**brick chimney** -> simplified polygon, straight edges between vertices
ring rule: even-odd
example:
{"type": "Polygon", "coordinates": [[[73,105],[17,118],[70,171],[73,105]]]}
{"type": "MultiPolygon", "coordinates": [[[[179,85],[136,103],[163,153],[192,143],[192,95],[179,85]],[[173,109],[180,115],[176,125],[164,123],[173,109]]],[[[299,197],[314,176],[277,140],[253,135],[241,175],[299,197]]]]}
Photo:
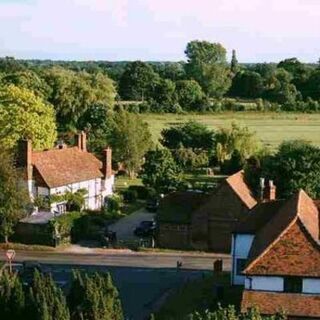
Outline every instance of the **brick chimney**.
{"type": "Polygon", "coordinates": [[[112,175],[112,149],[109,147],[107,147],[103,152],[104,157],[103,158],[103,171],[104,179],[107,179],[111,177],[112,175]]]}
{"type": "Polygon", "coordinates": [[[32,144],[31,140],[20,140],[18,143],[18,148],[16,160],[16,167],[19,168],[24,169],[26,173],[26,176],[25,176],[27,180],[32,180],[32,144]]]}
{"type": "Polygon", "coordinates": [[[273,180],[269,180],[268,183],[269,184],[265,187],[264,198],[265,201],[271,201],[276,200],[276,186],[274,184],[273,180]]]}
{"type": "Polygon", "coordinates": [[[86,142],[86,133],[82,131],[76,135],[76,145],[79,149],[79,150],[83,151],[87,151],[86,142]]]}

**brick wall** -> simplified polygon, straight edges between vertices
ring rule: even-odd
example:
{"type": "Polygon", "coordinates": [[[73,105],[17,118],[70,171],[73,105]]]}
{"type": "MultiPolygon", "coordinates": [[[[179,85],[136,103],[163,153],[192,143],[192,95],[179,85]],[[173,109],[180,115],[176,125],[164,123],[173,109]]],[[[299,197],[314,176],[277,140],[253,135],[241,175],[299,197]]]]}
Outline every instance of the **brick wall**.
{"type": "Polygon", "coordinates": [[[186,224],[182,224],[164,223],[160,222],[158,228],[158,235],[157,240],[159,248],[160,247],[172,249],[190,249],[190,226],[186,224]]]}

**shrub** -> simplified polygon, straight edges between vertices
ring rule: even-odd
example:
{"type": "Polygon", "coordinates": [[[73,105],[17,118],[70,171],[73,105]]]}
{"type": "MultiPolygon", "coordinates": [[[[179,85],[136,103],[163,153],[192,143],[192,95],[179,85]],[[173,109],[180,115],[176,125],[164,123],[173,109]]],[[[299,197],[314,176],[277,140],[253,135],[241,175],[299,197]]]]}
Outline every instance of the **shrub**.
{"type": "Polygon", "coordinates": [[[130,186],[129,186],[128,190],[133,191],[135,191],[137,194],[137,198],[143,200],[145,200],[155,195],[156,193],[156,192],[153,188],[149,188],[145,186],[141,186],[134,185],[130,186]]]}
{"type": "Polygon", "coordinates": [[[124,201],[128,203],[132,203],[136,202],[137,198],[138,198],[138,194],[137,191],[133,190],[126,189],[128,190],[124,190],[122,193],[124,201]]]}

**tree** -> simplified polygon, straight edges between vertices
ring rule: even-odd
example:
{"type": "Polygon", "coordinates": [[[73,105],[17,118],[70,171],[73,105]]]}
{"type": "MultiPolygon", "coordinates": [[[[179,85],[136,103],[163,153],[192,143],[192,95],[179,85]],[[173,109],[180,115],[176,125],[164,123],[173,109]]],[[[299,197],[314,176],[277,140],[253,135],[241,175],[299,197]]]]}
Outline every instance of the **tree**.
{"type": "Polygon", "coordinates": [[[237,97],[254,98],[260,97],[262,95],[264,88],[264,83],[263,79],[260,75],[260,74],[255,72],[249,71],[242,71],[237,73],[235,77],[233,78],[232,85],[230,89],[230,94],[237,97]]]}
{"type": "Polygon", "coordinates": [[[155,89],[153,93],[149,99],[150,99],[156,102],[157,106],[157,111],[171,112],[175,112],[176,96],[175,92],[176,88],[176,86],[174,82],[168,79],[160,79],[155,86],[155,89]]]}
{"type": "Polygon", "coordinates": [[[28,196],[26,191],[23,187],[20,182],[19,175],[17,171],[13,166],[13,162],[12,157],[9,153],[2,148],[0,148],[0,234],[4,239],[7,244],[9,237],[13,232],[13,227],[20,219],[26,215],[27,211],[28,200],[28,196]]]}
{"type": "Polygon", "coordinates": [[[25,319],[25,297],[22,284],[19,277],[15,274],[11,275],[7,270],[3,270],[0,277],[0,319],[8,319],[21,320],[25,319]]]}
{"type": "Polygon", "coordinates": [[[116,92],[112,81],[106,76],[100,73],[94,74],[90,74],[86,72],[76,72],[58,67],[54,67],[46,71],[44,75],[47,82],[52,89],[51,93],[48,99],[54,106],[56,111],[58,125],[61,131],[73,131],[86,129],[90,129],[97,124],[89,122],[90,116],[87,111],[98,106],[103,107],[105,117],[107,112],[113,109],[116,92]],[[89,128],[82,127],[87,125],[89,128]]]}
{"type": "Polygon", "coordinates": [[[162,138],[161,141],[162,145],[170,149],[177,149],[181,147],[194,149],[198,149],[209,150],[213,148],[214,144],[214,137],[215,133],[204,125],[195,121],[190,121],[186,123],[177,126],[162,130],[161,134],[162,138]]]}
{"type": "Polygon", "coordinates": [[[210,97],[221,97],[228,91],[231,81],[229,70],[227,67],[226,56],[226,50],[221,44],[204,41],[192,41],[187,44],[186,53],[188,60],[185,66],[187,75],[191,79],[196,80],[210,97]]]}
{"type": "Polygon", "coordinates": [[[132,178],[141,166],[145,153],[151,148],[152,144],[151,134],[147,123],[143,122],[140,116],[123,111],[115,112],[112,122],[109,140],[113,150],[113,157],[115,161],[123,164],[128,171],[132,178]]]}
{"type": "Polygon", "coordinates": [[[70,318],[69,310],[64,296],[61,289],[57,286],[50,275],[44,275],[40,273],[36,270],[33,276],[33,280],[30,287],[26,299],[27,297],[26,309],[27,319],[52,320],[69,320],[70,318]]]}
{"type": "Polygon", "coordinates": [[[175,190],[181,182],[181,178],[180,171],[172,156],[171,152],[165,148],[161,149],[157,148],[157,149],[150,151],[146,154],[145,161],[142,167],[142,172],[141,176],[143,182],[146,186],[154,188],[158,192],[167,192],[171,190],[175,190]]]}
{"type": "Polygon", "coordinates": [[[293,78],[291,74],[287,71],[281,68],[278,68],[267,81],[267,89],[268,89],[265,93],[266,98],[271,100],[283,104],[285,103],[294,104],[298,96],[298,92],[294,84],[291,83],[293,78]]]}
{"type": "Polygon", "coordinates": [[[78,320],[78,319],[93,320],[104,320],[108,319],[119,320],[123,320],[123,314],[118,292],[114,286],[110,274],[100,274],[96,273],[93,275],[83,275],[79,272],[74,272],[70,292],[68,297],[68,301],[70,306],[71,319],[78,320]]]}
{"type": "Polygon", "coordinates": [[[317,100],[320,100],[320,67],[312,72],[309,78],[306,82],[304,87],[304,91],[303,92],[304,96],[307,96],[317,100]]]}
{"type": "Polygon", "coordinates": [[[250,131],[248,127],[243,127],[233,121],[230,128],[221,128],[216,134],[216,155],[219,162],[222,163],[226,160],[229,160],[236,150],[238,151],[237,157],[240,157],[242,161],[248,158],[259,150],[260,144],[256,137],[255,133],[250,131]]]}
{"type": "Polygon", "coordinates": [[[279,198],[287,198],[297,191],[302,188],[312,197],[316,199],[320,196],[320,148],[314,146],[307,142],[297,140],[299,141],[293,141],[285,142],[281,144],[278,151],[275,155],[264,157],[261,159],[258,167],[254,166],[247,166],[246,170],[248,175],[254,173],[255,180],[250,181],[256,181],[262,176],[268,179],[274,180],[275,184],[277,187],[277,193],[279,198]]]}
{"type": "Polygon", "coordinates": [[[156,85],[160,79],[159,76],[152,68],[149,64],[140,61],[136,61],[127,64],[126,68],[119,81],[119,93],[122,99],[127,100],[143,101],[147,98],[151,96],[153,92],[156,85]]]}
{"type": "Polygon", "coordinates": [[[48,85],[43,78],[42,78],[35,72],[31,70],[24,71],[20,71],[6,74],[1,80],[1,84],[8,85],[12,84],[18,87],[27,89],[33,92],[37,96],[47,100],[50,94],[51,89],[48,85]]]}
{"type": "Polygon", "coordinates": [[[194,80],[181,80],[176,82],[176,92],[178,101],[183,110],[192,111],[197,111],[201,110],[201,106],[204,98],[205,96],[200,85],[194,80]]]}
{"type": "Polygon", "coordinates": [[[235,75],[239,70],[239,65],[236,55],[236,50],[232,50],[231,68],[231,72],[235,75]]]}
{"type": "Polygon", "coordinates": [[[7,148],[10,149],[14,148],[19,139],[28,139],[32,140],[34,148],[38,150],[44,149],[52,147],[56,139],[56,135],[55,114],[52,106],[44,102],[41,98],[37,97],[29,90],[17,87],[13,85],[9,85],[0,89],[0,143],[7,148]]]}

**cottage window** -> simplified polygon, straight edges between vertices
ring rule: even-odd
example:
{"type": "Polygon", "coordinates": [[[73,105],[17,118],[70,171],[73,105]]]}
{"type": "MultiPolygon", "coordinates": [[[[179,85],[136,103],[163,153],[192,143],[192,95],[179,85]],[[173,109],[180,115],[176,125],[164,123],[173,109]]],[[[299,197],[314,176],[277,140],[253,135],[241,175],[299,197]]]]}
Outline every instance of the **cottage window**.
{"type": "Polygon", "coordinates": [[[245,259],[237,259],[236,262],[236,269],[237,275],[242,275],[243,270],[245,269],[246,263],[247,260],[245,259]]]}
{"type": "Polygon", "coordinates": [[[284,278],[284,292],[293,293],[301,293],[302,291],[302,278],[298,277],[288,277],[284,278]]]}

